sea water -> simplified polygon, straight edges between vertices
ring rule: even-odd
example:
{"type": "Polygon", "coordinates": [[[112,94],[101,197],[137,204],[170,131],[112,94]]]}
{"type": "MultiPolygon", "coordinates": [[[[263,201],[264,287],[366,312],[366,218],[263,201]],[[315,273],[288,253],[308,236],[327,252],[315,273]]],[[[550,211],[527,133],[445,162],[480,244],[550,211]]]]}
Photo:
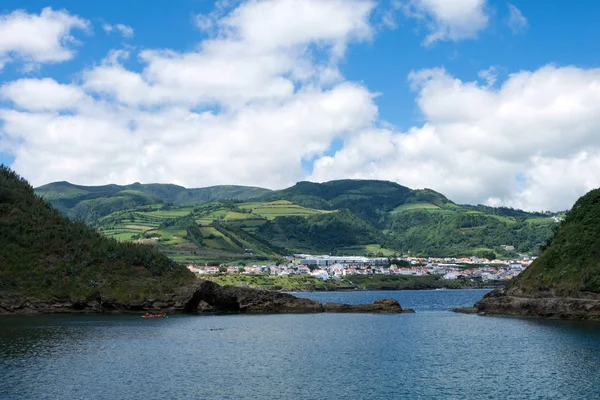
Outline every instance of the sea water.
{"type": "Polygon", "coordinates": [[[449,311],[454,307],[469,306],[486,294],[485,290],[440,290],[431,291],[303,293],[297,294],[325,302],[365,303],[383,297],[397,298],[404,307],[414,308],[418,313],[394,315],[354,314],[187,316],[172,316],[166,319],[143,319],[136,315],[51,316],[20,316],[0,317],[0,399],[403,399],[600,399],[600,322],[555,321],[456,314],[449,311]]]}

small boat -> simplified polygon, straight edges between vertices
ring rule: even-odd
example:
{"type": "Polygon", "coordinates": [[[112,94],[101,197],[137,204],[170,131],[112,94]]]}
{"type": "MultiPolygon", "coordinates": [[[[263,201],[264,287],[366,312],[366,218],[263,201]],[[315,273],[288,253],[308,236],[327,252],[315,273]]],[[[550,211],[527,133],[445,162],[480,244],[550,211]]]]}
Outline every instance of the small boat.
{"type": "Polygon", "coordinates": [[[151,313],[149,312],[143,315],[142,314],[142,318],[167,318],[167,314],[165,313],[151,313]]]}

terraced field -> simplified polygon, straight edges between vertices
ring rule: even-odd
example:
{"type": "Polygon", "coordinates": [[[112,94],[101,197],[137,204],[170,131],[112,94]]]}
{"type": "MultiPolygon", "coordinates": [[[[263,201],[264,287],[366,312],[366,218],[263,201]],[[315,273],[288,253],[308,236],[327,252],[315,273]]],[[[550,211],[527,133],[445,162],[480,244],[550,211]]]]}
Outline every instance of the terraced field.
{"type": "Polygon", "coordinates": [[[430,203],[411,203],[407,204],[403,204],[395,208],[390,213],[394,214],[406,211],[417,210],[417,209],[422,210],[437,210],[442,209],[438,206],[430,203]]]}
{"type": "Polygon", "coordinates": [[[99,224],[100,229],[105,235],[121,241],[127,241],[138,235],[152,236],[154,234],[164,240],[165,245],[184,243],[185,230],[168,228],[158,228],[167,220],[173,218],[182,217],[191,213],[193,209],[192,207],[183,207],[172,209],[161,209],[162,205],[154,205],[152,206],[143,207],[138,211],[134,210],[120,211],[109,215],[100,219],[99,224]]]}
{"type": "MultiPolygon", "coordinates": [[[[261,203],[253,203],[249,208],[240,208],[236,203],[221,202],[217,203],[209,203],[193,207],[166,207],[162,205],[147,206],[136,209],[116,212],[101,219],[98,224],[99,229],[106,235],[121,241],[139,240],[146,243],[158,245],[171,257],[181,262],[194,262],[211,258],[234,259],[253,259],[253,257],[280,257],[268,244],[263,243],[254,238],[257,228],[269,220],[265,217],[253,213],[253,208],[260,208],[261,203]],[[199,233],[195,238],[188,238],[188,227],[194,222],[198,225],[199,233]]],[[[310,213],[307,209],[285,205],[287,209],[279,205],[262,207],[287,215],[298,215],[310,213]]]]}
{"type": "Polygon", "coordinates": [[[266,202],[244,203],[239,205],[240,209],[249,210],[251,214],[260,216],[265,218],[271,220],[281,216],[307,216],[325,213],[333,211],[328,211],[306,208],[292,203],[286,200],[278,200],[280,201],[266,202]]]}

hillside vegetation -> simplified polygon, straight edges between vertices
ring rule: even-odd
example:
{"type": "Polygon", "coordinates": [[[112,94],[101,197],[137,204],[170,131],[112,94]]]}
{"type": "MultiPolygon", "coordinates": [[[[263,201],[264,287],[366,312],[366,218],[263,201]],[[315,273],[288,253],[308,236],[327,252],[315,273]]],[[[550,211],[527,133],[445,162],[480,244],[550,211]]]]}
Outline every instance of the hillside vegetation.
{"type": "Polygon", "coordinates": [[[530,213],[515,209],[455,204],[441,194],[429,189],[413,190],[392,182],[364,180],[341,180],[323,183],[300,182],[289,188],[277,191],[237,186],[219,186],[201,189],[186,189],[177,185],[137,184],[125,186],[109,185],[97,187],[76,186],[61,181],[36,189],[70,218],[84,220],[104,233],[119,240],[153,243],[175,260],[189,262],[216,262],[225,260],[245,262],[277,259],[284,255],[296,252],[391,256],[401,254],[436,256],[454,256],[511,257],[521,253],[536,254],[539,246],[549,238],[556,223],[555,216],[547,213],[530,213]]]}
{"type": "MultiPolygon", "coordinates": [[[[501,256],[514,256],[518,252],[536,254],[539,246],[550,237],[552,226],[557,224],[550,214],[532,213],[503,207],[497,208],[484,206],[460,205],[454,203],[441,194],[429,189],[413,190],[392,182],[355,180],[341,180],[323,183],[300,182],[294,186],[269,195],[268,199],[286,199],[308,207],[331,209],[347,209],[379,231],[375,236],[372,231],[364,229],[363,225],[355,224],[357,231],[363,232],[363,240],[355,240],[350,246],[369,242],[397,252],[409,252],[415,255],[445,256],[471,255],[496,253],[501,256]],[[501,249],[503,245],[516,247],[514,252],[501,249]]],[[[329,235],[352,236],[352,232],[332,230],[329,235]]],[[[290,230],[292,224],[283,222],[284,226],[290,230]]],[[[343,245],[332,239],[328,239],[338,245],[343,245]]],[[[308,231],[302,227],[301,232],[308,231]]],[[[298,225],[303,227],[306,223],[298,225]]]]}
{"type": "Polygon", "coordinates": [[[511,286],[511,291],[517,289],[526,293],[533,293],[550,289],[560,294],[567,295],[584,292],[600,293],[600,189],[594,189],[578,200],[555,232],[554,236],[543,246],[543,253],[511,286]]]}
{"type": "Polygon", "coordinates": [[[169,184],[142,184],[138,183],[122,186],[117,185],[89,186],[76,185],[66,182],[58,182],[45,185],[34,190],[47,200],[57,209],[71,218],[88,222],[94,221],[113,212],[133,207],[159,203],[171,204],[180,206],[191,205],[228,199],[233,200],[246,200],[263,196],[271,192],[267,189],[253,187],[229,185],[224,185],[193,189],[187,189],[181,186],[169,184]]]}
{"type": "Polygon", "coordinates": [[[183,285],[192,281],[193,275],[153,247],[118,241],[106,237],[82,222],[75,222],[62,215],[39,196],[34,193],[33,189],[27,182],[5,166],[0,166],[0,298],[21,297],[40,300],[84,299],[102,297],[125,301],[136,300],[141,298],[167,296],[183,285]]]}

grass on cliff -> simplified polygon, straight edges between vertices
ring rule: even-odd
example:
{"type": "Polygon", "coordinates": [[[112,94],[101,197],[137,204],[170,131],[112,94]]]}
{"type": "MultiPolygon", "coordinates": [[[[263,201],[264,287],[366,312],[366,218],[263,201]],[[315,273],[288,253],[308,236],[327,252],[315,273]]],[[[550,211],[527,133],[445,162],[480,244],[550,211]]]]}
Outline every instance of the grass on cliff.
{"type": "Polygon", "coordinates": [[[34,193],[32,187],[22,178],[5,166],[0,166],[0,296],[7,298],[14,297],[24,297],[43,300],[92,298],[102,296],[124,301],[168,295],[184,284],[193,282],[193,274],[152,247],[123,242],[108,238],[82,222],[75,222],[60,214],[43,199],[34,193]]]}
{"type": "Polygon", "coordinates": [[[539,290],[552,289],[563,295],[574,294],[580,292],[600,293],[600,189],[594,189],[578,200],[555,232],[554,236],[544,247],[541,255],[516,281],[512,283],[511,287],[518,288],[528,292],[534,292],[539,290]]]}

